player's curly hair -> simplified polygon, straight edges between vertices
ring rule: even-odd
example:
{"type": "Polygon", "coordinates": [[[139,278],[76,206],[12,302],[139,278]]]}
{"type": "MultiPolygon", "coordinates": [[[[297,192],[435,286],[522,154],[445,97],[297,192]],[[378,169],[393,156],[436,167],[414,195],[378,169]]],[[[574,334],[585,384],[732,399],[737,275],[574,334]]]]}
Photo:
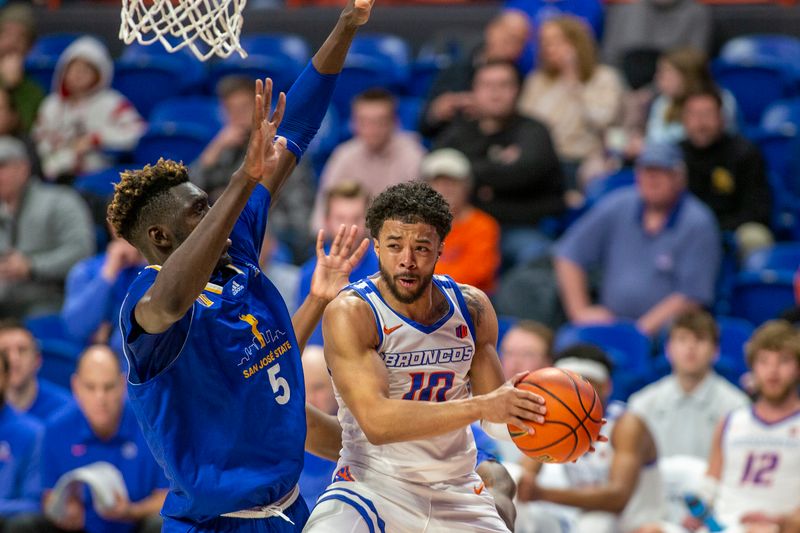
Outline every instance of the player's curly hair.
{"type": "Polygon", "coordinates": [[[406,223],[423,223],[433,226],[442,241],[450,231],[453,218],[447,201],[436,191],[423,181],[411,181],[391,186],[378,195],[374,200],[368,210],[366,217],[366,225],[373,237],[377,238],[385,220],[396,220],[406,223]]]}
{"type": "Polygon", "coordinates": [[[113,199],[107,210],[107,219],[117,234],[136,246],[136,239],[144,222],[150,219],[152,214],[163,214],[166,210],[167,205],[159,205],[164,204],[167,192],[173,187],[189,181],[187,168],[181,163],[160,158],[156,164],[144,166],[141,170],[128,170],[121,172],[121,180],[115,187],[113,199]]]}

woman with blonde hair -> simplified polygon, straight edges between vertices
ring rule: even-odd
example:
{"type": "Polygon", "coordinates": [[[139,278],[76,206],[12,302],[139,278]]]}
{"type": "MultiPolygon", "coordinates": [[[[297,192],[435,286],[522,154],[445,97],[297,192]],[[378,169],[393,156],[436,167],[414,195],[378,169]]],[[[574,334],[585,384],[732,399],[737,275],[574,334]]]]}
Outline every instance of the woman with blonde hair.
{"type": "Polygon", "coordinates": [[[523,114],[543,121],[550,127],[557,152],[568,177],[574,177],[580,163],[587,157],[602,151],[605,130],[616,122],[620,114],[624,89],[620,77],[613,68],[598,63],[597,47],[590,30],[581,19],[571,16],[559,16],[544,22],[539,31],[539,57],[537,69],[526,78],[519,101],[519,111],[523,114]]]}

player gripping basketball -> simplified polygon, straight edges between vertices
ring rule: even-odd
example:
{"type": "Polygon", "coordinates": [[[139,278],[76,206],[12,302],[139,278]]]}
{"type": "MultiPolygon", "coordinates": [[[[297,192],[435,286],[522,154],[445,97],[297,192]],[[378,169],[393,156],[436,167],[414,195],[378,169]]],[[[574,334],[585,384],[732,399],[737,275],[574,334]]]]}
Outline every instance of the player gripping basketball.
{"type": "MultiPolygon", "coordinates": [[[[327,256],[322,251],[322,238],[318,238],[318,263],[310,296],[291,320],[281,296],[257,267],[269,206],[320,125],[355,31],[369,19],[371,1],[350,0],[331,34],[292,87],[287,98],[281,95],[274,115],[270,118],[271,82],[257,82],[252,132],[244,162],[216,203],[209,209],[207,195],[190,183],[184,166],[167,160],[123,175],[109,210],[109,220],[117,233],[137,247],[150,264],[131,285],[120,316],[125,354],[130,364],[128,395],[148,443],[171,483],[163,510],[165,532],[226,531],[259,532],[299,531],[309,514],[296,486],[302,467],[307,427],[300,351],[321,316],[325,305],[346,284],[349,273],[368,247],[366,239],[355,252],[355,228],[347,234],[341,228],[327,256]],[[273,143],[276,132],[283,137],[273,143]]],[[[335,458],[338,451],[338,425],[312,412],[308,419],[310,448],[335,458]],[[313,424],[322,424],[328,431],[313,431],[313,424]]]]}
{"type": "Polygon", "coordinates": [[[515,388],[512,382],[504,383],[496,350],[497,320],[488,298],[479,290],[433,273],[452,220],[448,205],[438,193],[419,181],[389,187],[375,199],[367,214],[367,222],[379,260],[380,273],[350,285],[326,309],[323,320],[326,360],[332,375],[339,407],[343,446],[334,482],[320,497],[305,530],[311,532],[389,531],[393,532],[446,531],[495,532],[508,530],[475,471],[475,446],[469,424],[482,419],[491,434],[508,436],[505,422],[526,428],[526,422],[542,423],[545,410],[541,396],[515,388]]]}

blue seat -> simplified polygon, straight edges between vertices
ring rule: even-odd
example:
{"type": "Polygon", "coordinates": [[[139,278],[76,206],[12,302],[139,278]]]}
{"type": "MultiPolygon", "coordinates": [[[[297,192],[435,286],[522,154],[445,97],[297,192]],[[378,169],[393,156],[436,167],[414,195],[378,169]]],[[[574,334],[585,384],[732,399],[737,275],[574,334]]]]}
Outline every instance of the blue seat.
{"type": "Polygon", "coordinates": [[[342,120],[335,107],[329,107],[318,131],[316,135],[309,145],[307,152],[310,155],[313,169],[317,180],[321,174],[327,160],[333,151],[343,139],[342,132],[344,128],[342,124],[342,120]]]}
{"type": "Polygon", "coordinates": [[[744,269],[748,271],[756,272],[764,270],[783,270],[791,272],[795,272],[800,266],[800,243],[790,243],[778,243],[771,247],[755,251],[747,258],[744,265],[744,269]]]}
{"type": "Polygon", "coordinates": [[[293,34],[249,34],[241,37],[240,43],[247,52],[249,54],[272,56],[284,56],[292,59],[303,68],[311,57],[310,49],[307,43],[301,36],[293,34]]]}
{"type": "Polygon", "coordinates": [[[156,104],[183,94],[186,87],[184,80],[186,60],[180,56],[166,55],[133,55],[120,57],[115,63],[115,72],[112,84],[114,88],[118,90],[126,96],[143,116],[148,116],[156,104]]]}
{"type": "Polygon", "coordinates": [[[114,191],[114,185],[120,181],[120,173],[127,168],[123,166],[115,166],[96,172],[82,175],[77,178],[73,184],[73,186],[79,193],[98,196],[103,198],[112,196],[114,191]]]}
{"type": "Polygon", "coordinates": [[[407,96],[409,97],[402,97],[398,99],[398,107],[397,112],[401,128],[405,130],[415,132],[418,128],[420,116],[424,102],[421,98],[407,96]]]}
{"type": "Polygon", "coordinates": [[[614,371],[612,377],[614,388],[612,399],[625,400],[631,394],[647,383],[652,375],[651,346],[650,340],[635,328],[634,323],[626,322],[619,322],[614,324],[592,325],[566,325],[558,330],[555,341],[555,351],[560,351],[570,346],[580,343],[587,343],[596,345],[606,351],[614,366],[614,371]]]}
{"type": "Polygon", "coordinates": [[[264,55],[252,53],[245,58],[233,55],[225,59],[212,63],[209,67],[209,73],[207,82],[208,92],[214,92],[220,80],[229,76],[241,76],[254,80],[269,77],[273,82],[273,89],[275,96],[281,91],[287,92],[302,70],[303,65],[286,56],[264,55]]]}
{"type": "Polygon", "coordinates": [[[781,313],[795,305],[793,282],[794,272],[774,270],[763,270],[758,272],[742,272],[738,275],[733,289],[732,306],[732,315],[747,320],[757,326],[768,320],[779,317],[781,313]]]}
{"type": "Polygon", "coordinates": [[[720,50],[719,57],[729,61],[743,63],[756,63],[765,58],[777,60],[782,60],[792,63],[800,63],[800,39],[788,35],[768,34],[753,34],[740,36],[730,40],[720,50]]]}
{"type": "Polygon", "coordinates": [[[173,123],[194,124],[215,131],[219,130],[224,124],[224,114],[218,100],[214,97],[202,96],[185,96],[164,101],[156,104],[149,116],[150,124],[173,123]]]}
{"type": "Polygon", "coordinates": [[[729,90],[735,96],[745,122],[749,125],[758,125],[762,115],[769,105],[782,99],[798,95],[798,69],[784,62],[765,58],[753,63],[735,62],[722,59],[715,60],[713,64],[714,77],[719,84],[729,90]]]}
{"type": "Polygon", "coordinates": [[[406,91],[409,95],[423,98],[427,97],[434,82],[437,77],[450,63],[449,58],[443,57],[433,57],[435,58],[424,59],[420,58],[413,62],[410,67],[410,75],[406,91]]]}
{"type": "Polygon", "coordinates": [[[37,338],[42,356],[42,366],[38,375],[42,378],[50,382],[68,389],[70,388],[70,379],[75,370],[77,360],[84,347],[79,344],[62,339],[50,338],[37,338]]]}
{"type": "Polygon", "coordinates": [[[716,371],[733,383],[738,385],[740,377],[748,371],[744,356],[744,346],[752,335],[755,329],[751,323],[744,319],[733,317],[715,317],[720,331],[720,338],[719,357],[715,366],[716,371]]]}
{"type": "Polygon", "coordinates": [[[191,164],[202,152],[214,136],[215,131],[193,124],[166,123],[162,124],[151,124],[146,133],[140,140],[134,152],[134,163],[139,164],[153,164],[161,158],[182,162],[187,165],[191,164]]]}
{"type": "Polygon", "coordinates": [[[404,79],[407,75],[411,60],[410,46],[405,40],[395,35],[374,33],[370,34],[361,34],[355,38],[350,49],[349,55],[357,56],[361,55],[378,58],[388,64],[392,65],[396,70],[396,75],[404,79]]]}
{"type": "Polygon", "coordinates": [[[776,101],[769,105],[764,111],[758,127],[751,130],[748,135],[759,147],[766,160],[769,170],[780,176],[784,175],[787,170],[787,163],[792,145],[800,130],[800,99],[796,98],[776,101]]]}
{"type": "Polygon", "coordinates": [[[63,322],[60,314],[45,314],[26,318],[24,322],[25,326],[36,339],[51,339],[66,340],[67,336],[65,331],[63,322]]]}

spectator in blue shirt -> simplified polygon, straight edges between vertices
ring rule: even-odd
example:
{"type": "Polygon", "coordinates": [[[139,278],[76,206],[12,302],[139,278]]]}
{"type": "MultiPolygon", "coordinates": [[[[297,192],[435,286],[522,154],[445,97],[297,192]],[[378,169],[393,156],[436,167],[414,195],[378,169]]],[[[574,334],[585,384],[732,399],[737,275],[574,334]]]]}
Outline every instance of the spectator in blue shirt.
{"type": "Polygon", "coordinates": [[[129,500],[118,496],[116,506],[100,515],[94,508],[90,491],[86,489],[67,503],[65,517],[55,522],[41,515],[33,516],[15,526],[13,533],[43,533],[80,530],[89,533],[155,533],[161,531],[161,520],[158,514],[164,502],[167,484],[142,435],[134,414],[125,401],[125,384],[117,356],[106,346],[94,345],[81,354],[71,385],[78,405],[73,408],[64,410],[46,424],[42,447],[42,483],[45,490],[43,502],[45,508],[59,478],[67,472],[100,461],[111,463],[120,471],[128,492],[129,500]]]}
{"type": "Polygon", "coordinates": [[[634,320],[641,331],[649,335],[659,332],[677,315],[691,308],[711,305],[714,300],[714,288],[721,255],[721,240],[713,213],[698,199],[686,191],[686,173],[681,152],[676,146],[668,144],[647,144],[636,163],[636,186],[618,191],[601,200],[568,230],[556,246],[555,268],[563,305],[569,320],[578,323],[602,323],[622,319],[634,320]],[[591,304],[588,272],[600,268],[599,303],[591,304]]]}
{"type": "Polygon", "coordinates": [[[7,357],[10,369],[5,389],[6,400],[16,411],[25,413],[43,423],[51,416],[63,407],[72,403],[72,399],[68,392],[60,387],[37,377],[42,364],[42,357],[36,340],[30,331],[18,322],[12,320],[0,323],[0,351],[7,357]]]}
{"type": "MultiPolygon", "coordinates": [[[[357,241],[366,237],[365,219],[369,198],[368,194],[362,186],[356,182],[342,182],[328,191],[325,198],[324,227],[325,235],[331,237],[335,236],[342,225],[349,228],[353,225],[358,227],[357,241]]],[[[379,270],[377,258],[371,245],[362,259],[350,274],[349,278],[351,282],[367,277],[379,270]]],[[[301,266],[300,278],[296,306],[299,307],[308,295],[310,291],[312,277],[317,261],[315,255],[301,266]]],[[[308,344],[322,345],[323,341],[321,325],[319,323],[309,339],[308,344]]],[[[325,253],[329,252],[330,242],[325,244],[325,253]]]]}
{"type": "Polygon", "coordinates": [[[42,427],[40,423],[28,415],[18,413],[5,403],[4,398],[10,367],[8,359],[4,352],[0,352],[0,530],[3,530],[5,521],[19,514],[35,512],[38,508],[41,489],[41,482],[39,472],[39,457],[41,441],[42,427]]]}
{"type": "Polygon", "coordinates": [[[64,303],[61,313],[66,333],[72,340],[87,346],[94,343],[108,344],[122,359],[122,340],[118,323],[120,309],[128,288],[141,269],[145,266],[145,262],[138,250],[123,239],[116,237],[109,244],[105,252],[81,261],[72,268],[67,276],[64,303]]]}

